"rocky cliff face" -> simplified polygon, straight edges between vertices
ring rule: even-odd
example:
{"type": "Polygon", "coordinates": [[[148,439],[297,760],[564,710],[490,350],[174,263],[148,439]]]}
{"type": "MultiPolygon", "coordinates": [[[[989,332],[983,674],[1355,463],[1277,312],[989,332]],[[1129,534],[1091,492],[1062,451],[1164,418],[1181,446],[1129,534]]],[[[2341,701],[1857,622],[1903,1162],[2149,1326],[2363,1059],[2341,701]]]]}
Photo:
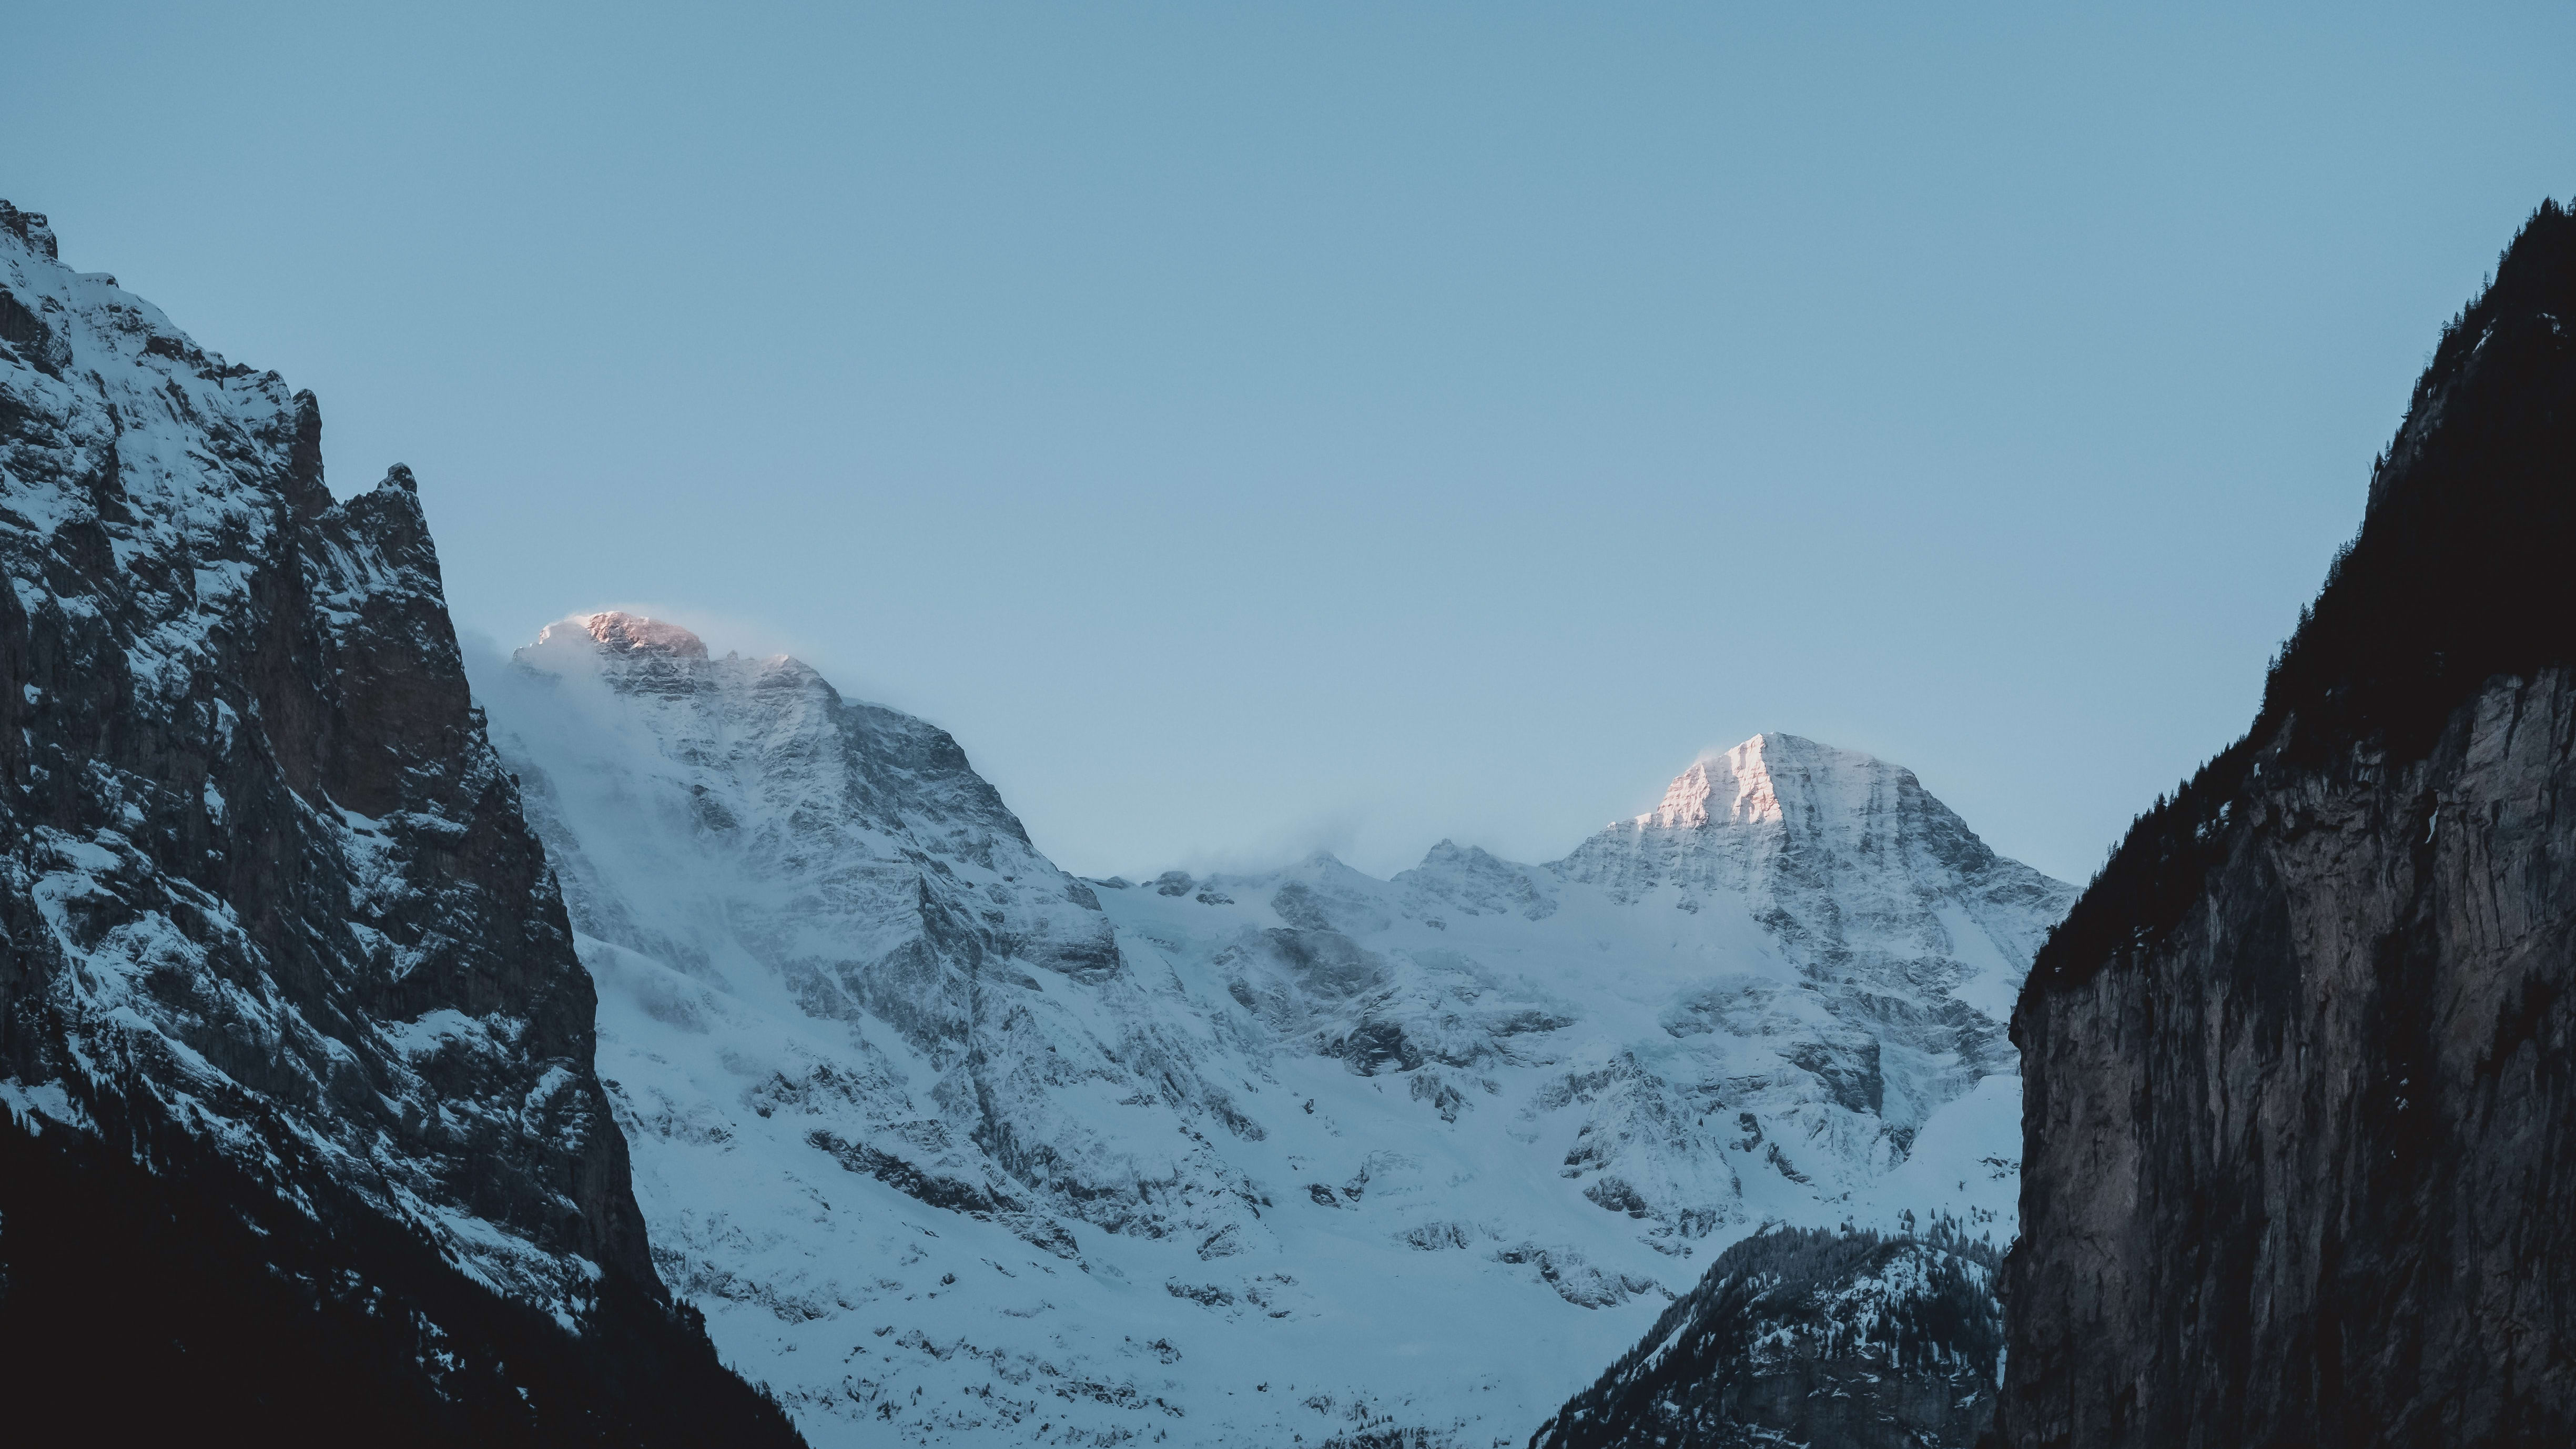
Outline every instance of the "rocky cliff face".
{"type": "Polygon", "coordinates": [[[1989,852],[1902,769],[1786,736],[1764,736],[1687,774],[1674,791],[1716,803],[1687,819],[1620,822],[1558,866],[1526,866],[1446,843],[1391,881],[1318,857],[1270,874],[1079,882],[1053,867],[943,731],[840,695],[796,660],[718,657],[670,625],[609,613],[561,623],[477,686],[562,878],[582,954],[601,986],[600,1069],[635,1149],[638,1187],[666,1279],[705,1310],[718,1344],[778,1389],[817,1443],[1008,1444],[1064,1438],[1192,1443],[1514,1443],[1641,1333],[1713,1250],[1771,1220],[1883,1223],[1943,1208],[2007,1238],[2018,1104],[2001,1022],[2030,949],[2073,892],[1989,852]]]}
{"type": "MultiPolygon", "coordinates": [[[[295,1247],[323,1298],[400,1301],[374,1315],[425,1355],[445,1340],[466,1361],[519,1334],[517,1311],[581,1327],[608,1313],[685,1354],[688,1332],[662,1305],[620,1139],[592,1064],[594,996],[540,849],[469,697],[413,479],[398,467],[375,490],[339,502],[324,488],[314,398],[202,349],[108,276],[68,270],[43,218],[0,204],[0,703],[0,1094],[20,1141],[0,1245],[22,1290],[0,1301],[14,1343],[56,1338],[30,1309],[83,1267],[28,1224],[78,1229],[47,1194],[150,1166],[123,1191],[201,1201],[295,1247]],[[464,1304],[433,1331],[426,1298],[453,1290],[464,1304]]],[[[539,1439],[599,1410],[598,1383],[573,1385],[523,1415],[539,1439]]],[[[145,1301],[117,1329],[146,1359],[172,1343],[145,1301]]],[[[440,1375],[417,1357],[368,1370],[434,1382],[440,1375]]],[[[280,1335],[314,1327],[281,1308],[280,1335]]],[[[112,1363],[116,1338],[81,1350],[112,1363]]]]}
{"type": "Polygon", "coordinates": [[[2534,1445],[2576,1442],[2576,1233],[2565,1210],[2576,1185],[2576,742],[2576,599],[2565,586],[2576,515],[2576,221],[2550,205],[2516,239],[2487,293],[2448,330],[2372,490],[2365,526],[2276,666],[2254,731],[2141,820],[2038,959],[2015,1020],[2027,1078],[2023,1238],[2008,1267],[2011,1336],[2001,1435],[2011,1445],[2534,1445]]]}
{"type": "Polygon", "coordinates": [[[2003,1330],[1993,1282],[1998,1250],[1982,1239],[1961,1238],[1946,1221],[1922,1237],[1831,1229],[1767,1231],[1728,1247],[1696,1288],[1668,1308],[1641,1343],[1543,1425],[1530,1441],[1534,1449],[1603,1449],[1651,1443],[1669,1449],[1743,1449],[1787,1443],[1854,1449],[1968,1449],[1991,1421],[2003,1330]]]}

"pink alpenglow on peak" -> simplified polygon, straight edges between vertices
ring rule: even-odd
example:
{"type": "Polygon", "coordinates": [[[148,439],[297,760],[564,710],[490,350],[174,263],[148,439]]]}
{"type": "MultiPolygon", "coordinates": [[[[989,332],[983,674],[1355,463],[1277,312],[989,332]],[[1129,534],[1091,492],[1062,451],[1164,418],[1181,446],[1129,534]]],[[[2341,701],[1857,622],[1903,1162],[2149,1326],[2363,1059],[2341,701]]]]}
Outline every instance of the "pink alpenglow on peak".
{"type": "Polygon", "coordinates": [[[1831,747],[1793,735],[1766,731],[1722,753],[1700,759],[1671,783],[1659,807],[1628,822],[1636,828],[1703,828],[1714,823],[1748,824],[1783,820],[1781,781],[1785,777],[1793,800],[1804,800],[1826,778],[1854,779],[1891,771],[1891,767],[1866,754],[1831,747]]]}
{"type": "Polygon", "coordinates": [[[515,652],[514,657],[521,664],[548,674],[590,676],[605,670],[622,675],[638,667],[653,671],[710,659],[706,644],[693,632],[674,624],[616,610],[569,616],[545,627],[534,643],[515,652]]]}
{"type": "Polygon", "coordinates": [[[580,627],[602,646],[618,651],[657,654],[681,658],[708,658],[708,648],[696,634],[678,625],[620,611],[605,611],[569,619],[549,628],[540,635],[540,645],[553,631],[572,625],[580,627]]]}

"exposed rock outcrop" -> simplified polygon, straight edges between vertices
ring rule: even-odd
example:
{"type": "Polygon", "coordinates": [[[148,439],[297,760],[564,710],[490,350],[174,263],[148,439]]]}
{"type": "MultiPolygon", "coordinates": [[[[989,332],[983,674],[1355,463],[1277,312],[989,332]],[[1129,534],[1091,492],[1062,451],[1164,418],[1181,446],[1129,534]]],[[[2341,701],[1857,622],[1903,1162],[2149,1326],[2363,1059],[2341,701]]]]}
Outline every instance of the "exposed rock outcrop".
{"type": "MultiPolygon", "coordinates": [[[[219,1202],[261,1234],[291,1236],[322,1297],[375,1294],[395,1322],[453,1288],[462,1304],[440,1330],[465,1359],[489,1350],[492,1313],[523,1312],[697,1347],[707,1372],[722,1377],[655,1277],[621,1139],[592,1064],[594,999],[551,875],[469,696],[413,478],[399,466],[375,490],[336,502],[322,484],[319,413],[312,395],[205,351],[110,278],[64,268],[43,217],[0,207],[0,797],[0,1097],[26,1147],[0,1243],[13,1273],[78,1274],[63,1245],[28,1236],[48,1217],[35,1174],[61,1188],[139,1158],[166,1179],[134,1190],[219,1202]],[[395,1270],[369,1242],[412,1243],[418,1260],[395,1270]]],[[[611,1412],[603,1381],[581,1380],[529,1410],[537,1438],[653,1412],[654,1392],[611,1412]]],[[[139,1355],[171,1350],[149,1300],[124,1320],[139,1355]]],[[[775,1437],[784,1428],[736,1381],[743,1433],[775,1437]]],[[[0,1301],[10,1333],[45,1339],[24,1292],[0,1301]]],[[[437,1398],[431,1360],[414,1360],[415,1388],[437,1398]]],[[[113,1367],[116,1342],[83,1344],[88,1362],[113,1367]]],[[[287,1313],[275,1332],[320,1331],[287,1313]]]]}
{"type": "Polygon", "coordinates": [[[1531,1449],[1616,1449],[1651,1444],[1664,1449],[1746,1449],[1792,1443],[1846,1449],[1968,1449],[1991,1421],[2004,1332],[1993,1283],[1998,1251],[1987,1241],[1960,1237],[1946,1221],[1922,1237],[1829,1229],[1767,1231],[1728,1247],[1696,1288],[1669,1307],[1640,1344],[1536,1431],[1531,1449]]]}
{"type": "Polygon", "coordinates": [[[2015,1019],[2027,1081],[2022,1240],[2007,1268],[2012,1337],[1999,1428],[2010,1446],[2559,1445],[2576,1439],[2576,1025],[2576,596],[2566,585],[2576,530],[2576,220],[2550,204],[2516,238],[2487,293],[2448,329],[2372,489],[2364,526],[2275,667],[2254,730],[2139,822],[2038,958],[2015,1019]]]}

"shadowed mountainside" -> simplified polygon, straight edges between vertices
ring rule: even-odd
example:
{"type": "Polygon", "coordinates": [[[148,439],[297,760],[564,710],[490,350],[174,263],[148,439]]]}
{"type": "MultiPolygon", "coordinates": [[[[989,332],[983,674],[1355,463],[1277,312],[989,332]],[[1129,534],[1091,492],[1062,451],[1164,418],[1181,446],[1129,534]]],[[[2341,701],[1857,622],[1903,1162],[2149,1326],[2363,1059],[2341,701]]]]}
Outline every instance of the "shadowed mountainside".
{"type": "Polygon", "coordinates": [[[311,395],[204,350],[109,276],[65,268],[46,219],[0,203],[0,812],[0,1395],[13,1426],[71,1421],[83,1438],[228,1430],[421,1442],[790,1444],[796,1436],[777,1409],[720,1367],[692,1313],[672,1304],[652,1265],[620,1135],[593,1067],[595,998],[544,856],[470,700],[413,478],[399,466],[375,490],[337,501],[322,484],[319,411],[311,395]]]}
{"type": "Polygon", "coordinates": [[[2550,202],[2524,226],[2485,293],[2446,330],[2392,446],[2373,473],[2364,525],[2273,669],[2253,731],[2142,817],[2038,957],[2014,1020],[2026,1067],[2023,1237],[2006,1273],[2012,1339],[1999,1423],[2008,1445],[2537,1445],[2576,1442],[2576,1233],[2564,1209],[2576,1187],[2576,635],[2576,337],[2576,220],[2550,202]]]}

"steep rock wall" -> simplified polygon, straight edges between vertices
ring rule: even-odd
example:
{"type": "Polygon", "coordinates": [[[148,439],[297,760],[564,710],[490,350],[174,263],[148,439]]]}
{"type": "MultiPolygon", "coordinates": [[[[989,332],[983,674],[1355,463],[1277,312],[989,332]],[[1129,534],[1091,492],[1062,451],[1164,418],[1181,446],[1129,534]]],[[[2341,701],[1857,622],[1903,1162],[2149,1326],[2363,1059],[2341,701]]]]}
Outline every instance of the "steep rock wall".
{"type": "Polygon", "coordinates": [[[73,1100],[117,1078],[288,1181],[305,1169],[330,1172],[386,1209],[430,1223],[495,1286],[539,1302],[575,1301],[598,1268],[652,1277],[624,1154],[591,1066],[594,997],[539,847],[470,700],[412,476],[398,467],[373,491],[336,503],[321,484],[319,411],[311,395],[206,354],[108,277],[71,273],[50,257],[49,237],[20,212],[0,243],[20,334],[0,389],[0,567],[0,741],[10,942],[0,973],[0,1052],[24,1089],[58,1084],[73,1100]]]}
{"type": "Polygon", "coordinates": [[[2449,329],[2373,486],[2366,524],[2275,668],[2255,730],[2139,823],[2037,959],[2014,1022],[2025,1057],[2023,1236],[2006,1269],[2011,1344],[1999,1423],[2008,1445],[2533,1445],[2575,1442],[2576,1164],[2576,868],[2576,624],[2565,566],[2576,530],[2576,353],[2562,319],[2576,315],[2576,221],[2546,205],[2507,252],[2491,290],[2449,329]]]}
{"type": "Polygon", "coordinates": [[[552,875],[468,693],[414,480],[399,466],[375,490],[337,502],[322,484],[319,411],[311,394],[207,352],[108,276],[65,268],[46,220],[0,202],[0,955],[0,1133],[11,1165],[0,1242],[0,1351],[13,1421],[72,1403],[140,1437],[135,1381],[217,1361],[243,1365],[203,1406],[238,1429],[296,1430],[302,1366],[333,1343],[367,1364],[334,1400],[368,1407],[336,1428],[361,1439],[391,1423],[414,1441],[671,1440],[723,1423],[750,1443],[793,1439],[777,1413],[724,1371],[655,1277],[621,1139],[593,1065],[595,999],[552,875]],[[150,1231],[105,1238],[67,1205],[105,1197],[150,1231]],[[669,1371],[620,1385],[607,1345],[669,1371]],[[188,1317],[188,1305],[236,1301],[241,1321],[188,1317]],[[284,1295],[272,1317],[252,1311],[264,1283],[284,1295]]]}

